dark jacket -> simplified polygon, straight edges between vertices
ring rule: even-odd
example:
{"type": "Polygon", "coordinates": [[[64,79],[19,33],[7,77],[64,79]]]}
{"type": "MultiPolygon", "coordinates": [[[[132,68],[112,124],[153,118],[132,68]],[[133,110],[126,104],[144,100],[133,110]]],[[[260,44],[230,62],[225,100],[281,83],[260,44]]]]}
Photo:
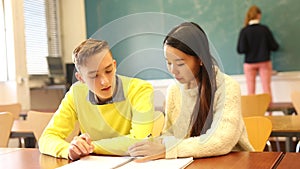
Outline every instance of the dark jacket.
{"type": "Polygon", "coordinates": [[[244,62],[247,63],[254,63],[268,61],[270,60],[270,52],[272,51],[276,51],[279,47],[278,43],[275,40],[271,32],[267,26],[259,24],[252,24],[254,25],[249,25],[243,28],[240,32],[237,49],[238,53],[242,54],[243,53],[245,54],[245,58],[244,62]]]}

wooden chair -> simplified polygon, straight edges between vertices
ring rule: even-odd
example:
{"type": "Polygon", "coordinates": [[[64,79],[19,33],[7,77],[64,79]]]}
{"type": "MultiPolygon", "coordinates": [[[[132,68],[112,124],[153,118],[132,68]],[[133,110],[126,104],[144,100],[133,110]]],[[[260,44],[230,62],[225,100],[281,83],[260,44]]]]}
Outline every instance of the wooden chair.
{"type": "Polygon", "coordinates": [[[269,94],[264,93],[264,94],[245,95],[242,95],[241,98],[241,105],[242,113],[243,117],[256,116],[264,116],[266,112],[271,101],[271,98],[269,94]]]}
{"type": "MultiPolygon", "coordinates": [[[[45,128],[48,124],[54,114],[55,113],[47,112],[30,111],[26,114],[28,115],[27,119],[30,124],[31,124],[34,135],[37,141],[38,141],[41,135],[45,128]]],[[[66,141],[70,142],[73,138],[75,136],[79,134],[79,125],[80,124],[76,123],[75,128],[71,134],[66,138],[66,141]]]]}
{"type": "Polygon", "coordinates": [[[252,145],[257,152],[262,152],[264,149],[271,133],[272,129],[272,125],[271,121],[267,118],[262,116],[255,116],[251,117],[244,117],[244,120],[246,128],[248,135],[249,140],[252,145]]]}
{"type": "MultiPolygon", "coordinates": [[[[266,93],[261,93],[263,94],[246,95],[242,95],[241,98],[241,105],[242,113],[243,117],[262,116],[265,116],[265,114],[271,101],[271,97],[270,95],[266,93]]],[[[272,147],[270,141],[267,141],[267,144],[269,151],[272,151],[272,147]]],[[[276,146],[278,151],[280,151],[280,147],[277,138],[276,139],[276,146]]]]}
{"type": "Polygon", "coordinates": [[[8,142],[10,137],[11,130],[13,123],[14,120],[13,117],[12,113],[8,112],[0,112],[0,147],[6,147],[8,146],[8,142]]]}
{"type": "Polygon", "coordinates": [[[300,91],[293,91],[291,94],[291,100],[294,107],[297,113],[300,113],[300,91]]]}
{"type": "Polygon", "coordinates": [[[32,111],[28,111],[27,114],[27,120],[31,127],[32,127],[33,133],[35,137],[36,140],[38,141],[43,131],[51,119],[54,113],[50,112],[44,112],[32,111]]]}
{"type": "Polygon", "coordinates": [[[20,103],[12,103],[10,104],[6,104],[0,105],[0,112],[10,112],[12,114],[14,119],[18,119],[20,118],[20,114],[22,110],[22,107],[20,103]]]}
{"type": "MultiPolygon", "coordinates": [[[[16,120],[20,118],[20,114],[22,110],[22,108],[21,104],[17,102],[18,103],[2,104],[0,106],[0,112],[10,112],[12,115],[14,120],[16,120]]],[[[17,138],[19,142],[19,146],[20,148],[23,144],[24,146],[24,139],[22,138],[17,137],[19,138],[17,138]]]]}
{"type": "MultiPolygon", "coordinates": [[[[300,113],[300,91],[293,91],[291,94],[291,100],[294,107],[297,113],[300,113]]],[[[300,150],[300,142],[299,140],[296,146],[296,152],[299,152],[300,150]]]]}
{"type": "Polygon", "coordinates": [[[154,116],[154,122],[152,131],[152,135],[153,137],[157,137],[160,136],[161,133],[164,126],[164,119],[165,121],[164,115],[163,113],[159,111],[155,111],[154,116]]]}

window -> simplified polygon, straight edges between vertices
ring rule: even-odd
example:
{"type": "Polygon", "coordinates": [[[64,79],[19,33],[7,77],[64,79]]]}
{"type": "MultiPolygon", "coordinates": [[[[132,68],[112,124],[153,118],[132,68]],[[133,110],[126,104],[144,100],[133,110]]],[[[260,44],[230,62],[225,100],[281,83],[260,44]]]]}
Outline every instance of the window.
{"type": "Polygon", "coordinates": [[[27,65],[28,75],[41,75],[48,74],[48,69],[46,57],[49,56],[60,57],[61,53],[59,29],[58,2],[57,0],[24,0],[25,37],[26,49],[27,65]]]}
{"type": "Polygon", "coordinates": [[[3,0],[0,0],[0,73],[0,81],[6,81],[8,79],[7,72],[8,72],[7,67],[6,50],[6,41],[5,24],[4,6],[3,0]]]}

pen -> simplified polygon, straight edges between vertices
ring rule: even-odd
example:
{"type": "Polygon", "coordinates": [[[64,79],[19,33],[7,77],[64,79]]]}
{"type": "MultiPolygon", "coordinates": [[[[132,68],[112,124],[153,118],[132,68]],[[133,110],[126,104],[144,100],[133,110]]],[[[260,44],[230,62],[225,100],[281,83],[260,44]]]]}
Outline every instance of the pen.
{"type": "Polygon", "coordinates": [[[147,140],[148,139],[151,141],[153,141],[153,138],[151,133],[147,136],[147,140]]]}
{"type": "MultiPolygon", "coordinates": [[[[148,136],[143,139],[152,139],[152,134],[150,133],[151,134],[147,135],[148,136]]],[[[135,136],[132,137],[137,138],[135,136]]]]}
{"type": "Polygon", "coordinates": [[[122,163],[121,163],[111,169],[115,169],[125,165],[130,162],[136,159],[136,157],[132,157],[130,158],[126,161],[125,161],[122,163]]]}

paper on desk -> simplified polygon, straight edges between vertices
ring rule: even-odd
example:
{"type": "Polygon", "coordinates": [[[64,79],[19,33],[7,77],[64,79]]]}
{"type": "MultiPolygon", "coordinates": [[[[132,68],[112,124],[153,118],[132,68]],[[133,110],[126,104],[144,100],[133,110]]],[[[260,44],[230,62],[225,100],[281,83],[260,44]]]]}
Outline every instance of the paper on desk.
{"type": "Polygon", "coordinates": [[[159,169],[182,169],[186,167],[193,161],[192,157],[187,158],[169,159],[163,159],[145,162],[143,163],[137,163],[133,161],[132,162],[132,157],[122,157],[102,156],[87,156],[79,160],[68,164],[58,168],[56,169],[81,169],[85,168],[90,169],[110,169],[114,168],[123,169],[154,169],[152,168],[159,169]],[[116,167],[121,165],[120,164],[124,164],[124,165],[120,167],[116,167]]]}
{"type": "Polygon", "coordinates": [[[104,156],[87,156],[83,158],[81,158],[81,159],[68,164],[58,168],[56,169],[86,169],[109,169],[114,168],[119,165],[126,162],[131,160],[133,158],[131,157],[122,157],[104,156]]]}
{"type": "Polygon", "coordinates": [[[193,158],[191,157],[187,158],[169,159],[162,159],[150,161],[142,163],[138,163],[133,161],[122,166],[117,169],[182,169],[186,167],[191,163],[193,162],[193,158]]]}

